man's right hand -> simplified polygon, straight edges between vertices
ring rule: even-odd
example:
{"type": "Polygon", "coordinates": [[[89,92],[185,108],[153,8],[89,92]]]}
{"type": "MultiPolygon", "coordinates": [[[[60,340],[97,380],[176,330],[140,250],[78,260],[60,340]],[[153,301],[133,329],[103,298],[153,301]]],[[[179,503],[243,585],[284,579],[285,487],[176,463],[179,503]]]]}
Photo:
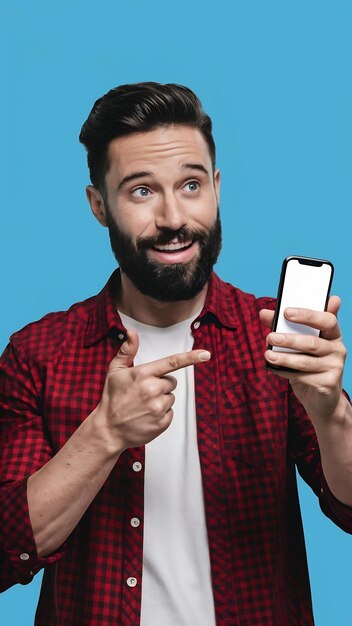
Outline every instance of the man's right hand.
{"type": "Polygon", "coordinates": [[[198,350],[170,356],[147,364],[131,367],[138,348],[138,337],[136,333],[129,331],[127,340],[109,366],[101,400],[98,406],[82,423],[50,461],[29,477],[27,489],[28,505],[38,556],[46,556],[56,550],[68,537],[106,480],[120,455],[126,448],[144,445],[162,433],[170,424],[173,416],[174,390],[176,386],[176,379],[170,375],[173,371],[210,359],[209,352],[198,350]]]}
{"type": "Polygon", "coordinates": [[[127,448],[142,446],[151,441],[167,429],[173,419],[173,406],[175,399],[173,392],[178,382],[170,373],[182,368],[209,360],[211,355],[208,351],[198,350],[172,355],[143,365],[133,366],[133,361],[139,347],[138,334],[134,331],[128,331],[127,339],[122,345],[120,350],[109,366],[101,401],[95,411],[95,415],[108,437],[113,452],[117,451],[121,452],[127,448]]]}

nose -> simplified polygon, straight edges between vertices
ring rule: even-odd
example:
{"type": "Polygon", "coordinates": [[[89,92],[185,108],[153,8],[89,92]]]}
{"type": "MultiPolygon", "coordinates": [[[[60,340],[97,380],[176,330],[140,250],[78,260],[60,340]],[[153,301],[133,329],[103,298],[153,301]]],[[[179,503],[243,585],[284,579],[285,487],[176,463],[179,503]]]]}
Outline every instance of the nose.
{"type": "Polygon", "coordinates": [[[186,219],[179,201],[173,192],[163,194],[163,195],[160,199],[160,205],[155,220],[157,228],[168,228],[174,230],[178,229],[185,225],[186,219]]]}

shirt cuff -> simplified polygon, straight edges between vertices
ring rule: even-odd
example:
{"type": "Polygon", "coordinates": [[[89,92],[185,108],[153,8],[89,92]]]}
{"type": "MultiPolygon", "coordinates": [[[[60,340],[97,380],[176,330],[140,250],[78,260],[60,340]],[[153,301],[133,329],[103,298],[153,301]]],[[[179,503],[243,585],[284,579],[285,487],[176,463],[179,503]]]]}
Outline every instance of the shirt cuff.
{"type": "Polygon", "coordinates": [[[15,583],[28,584],[40,569],[58,560],[65,552],[65,544],[53,553],[45,557],[38,556],[29,514],[27,498],[27,478],[7,485],[1,489],[0,500],[0,518],[2,557],[6,564],[3,570],[4,576],[0,573],[0,588],[7,588],[15,583]]]}

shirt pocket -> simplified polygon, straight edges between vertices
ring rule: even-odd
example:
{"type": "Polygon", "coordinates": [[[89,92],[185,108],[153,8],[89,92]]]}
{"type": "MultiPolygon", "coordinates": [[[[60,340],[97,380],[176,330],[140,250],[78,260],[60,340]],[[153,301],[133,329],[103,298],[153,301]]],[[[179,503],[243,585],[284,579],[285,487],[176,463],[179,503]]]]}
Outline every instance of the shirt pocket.
{"type": "Polygon", "coordinates": [[[219,422],[225,456],[230,459],[259,470],[272,470],[277,468],[286,455],[287,423],[287,382],[265,371],[261,373],[249,373],[225,383],[219,408],[219,422]]]}

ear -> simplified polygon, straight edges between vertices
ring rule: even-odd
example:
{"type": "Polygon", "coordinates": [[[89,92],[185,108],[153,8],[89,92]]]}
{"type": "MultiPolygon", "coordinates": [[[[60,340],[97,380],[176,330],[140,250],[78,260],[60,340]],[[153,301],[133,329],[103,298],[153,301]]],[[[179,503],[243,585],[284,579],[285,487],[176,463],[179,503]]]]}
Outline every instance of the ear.
{"type": "Polygon", "coordinates": [[[220,170],[218,169],[217,168],[214,172],[214,186],[217,199],[217,203],[219,207],[220,201],[220,170]]]}
{"type": "Polygon", "coordinates": [[[91,207],[92,212],[96,218],[102,226],[107,226],[106,211],[104,201],[102,196],[100,192],[92,185],[88,185],[86,188],[86,193],[88,201],[91,207]]]}

